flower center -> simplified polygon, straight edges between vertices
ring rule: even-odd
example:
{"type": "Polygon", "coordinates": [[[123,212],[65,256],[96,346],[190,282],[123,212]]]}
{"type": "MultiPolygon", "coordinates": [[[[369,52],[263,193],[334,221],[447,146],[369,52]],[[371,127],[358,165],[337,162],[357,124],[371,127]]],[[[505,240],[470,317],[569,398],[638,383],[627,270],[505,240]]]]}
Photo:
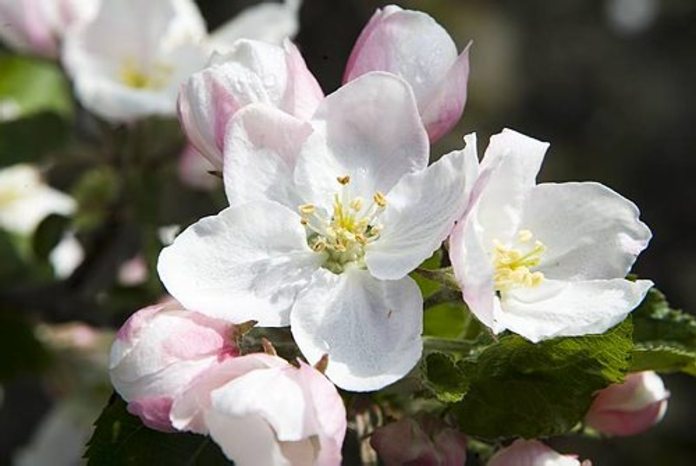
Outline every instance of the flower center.
{"type": "Polygon", "coordinates": [[[131,58],[123,62],[120,71],[120,79],[125,85],[134,89],[144,90],[146,89],[153,90],[157,90],[165,87],[169,78],[172,73],[172,67],[162,64],[157,64],[150,70],[145,71],[142,67],[138,66],[131,58]]]}
{"type": "Polygon", "coordinates": [[[306,227],[308,244],[315,252],[326,254],[327,258],[323,266],[327,269],[337,274],[343,272],[349,264],[363,265],[365,247],[379,238],[382,227],[377,220],[379,215],[383,212],[387,205],[386,196],[378,190],[372,197],[372,201],[368,206],[362,197],[349,197],[345,189],[351,181],[348,175],[336,178],[342,189],[334,195],[331,216],[327,218],[318,211],[314,204],[303,204],[298,207],[301,215],[301,223],[306,227]]]}
{"type": "Polygon", "coordinates": [[[497,291],[506,291],[519,287],[537,287],[545,280],[542,272],[530,270],[540,264],[542,256],[546,249],[543,243],[536,241],[532,242],[533,236],[529,230],[519,230],[515,246],[510,247],[503,245],[499,240],[494,240],[493,261],[495,269],[494,276],[494,286],[497,291]]]}

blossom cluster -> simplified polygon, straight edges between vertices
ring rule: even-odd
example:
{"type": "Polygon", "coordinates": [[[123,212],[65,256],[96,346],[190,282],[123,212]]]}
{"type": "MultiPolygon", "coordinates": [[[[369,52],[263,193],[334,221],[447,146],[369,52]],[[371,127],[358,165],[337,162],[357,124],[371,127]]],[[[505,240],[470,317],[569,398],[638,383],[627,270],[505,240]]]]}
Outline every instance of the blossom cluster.
{"type": "MultiPolygon", "coordinates": [[[[480,161],[476,133],[464,136],[464,147],[431,160],[430,145],[450,132],[460,120],[466,103],[470,44],[460,52],[447,32],[428,14],[389,6],[377,11],[358,37],[338,89],[326,95],[289,37],[296,33],[298,2],[258,6],[211,34],[193,2],[184,0],[55,1],[30,2],[0,2],[0,14],[12,19],[1,33],[15,47],[62,60],[83,106],[106,121],[127,124],[150,115],[178,115],[189,145],[180,165],[192,184],[211,187],[206,166],[221,175],[228,207],[187,227],[160,254],[156,270],[171,298],[136,312],[121,328],[112,347],[109,369],[113,386],[136,415],[151,429],[209,435],[236,464],[339,465],[348,420],[339,390],[372,393],[405,378],[423,357],[423,295],[412,274],[445,244],[454,279],[470,312],[494,335],[510,331],[535,344],[553,338],[601,334],[620,323],[642,302],[653,282],[626,278],[652,236],[633,203],[607,187],[594,182],[540,183],[536,181],[549,144],[507,128],[492,137],[480,161]],[[288,327],[303,359],[287,362],[265,339],[263,352],[245,352],[237,342],[253,327],[288,327]]],[[[443,421],[405,418],[375,430],[370,442],[387,464],[464,464],[467,437],[443,421]],[[403,438],[410,439],[410,448],[398,447],[403,438]]],[[[585,419],[588,426],[610,435],[632,435],[658,422],[665,412],[668,395],[658,375],[643,371],[600,393],[585,419]]],[[[557,453],[537,440],[517,440],[491,457],[489,465],[581,465],[579,459],[557,453]]],[[[53,192],[55,211],[71,210],[71,203],[53,192]]],[[[24,209],[13,194],[0,199],[24,209]]],[[[20,218],[0,211],[0,223],[20,218]]]]}

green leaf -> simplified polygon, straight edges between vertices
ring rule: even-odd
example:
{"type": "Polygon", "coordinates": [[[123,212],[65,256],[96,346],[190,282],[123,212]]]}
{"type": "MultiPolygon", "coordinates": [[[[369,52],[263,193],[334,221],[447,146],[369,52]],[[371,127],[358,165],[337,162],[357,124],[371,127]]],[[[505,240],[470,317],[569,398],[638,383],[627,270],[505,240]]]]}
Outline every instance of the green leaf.
{"type": "Polygon", "coordinates": [[[70,224],[70,219],[64,216],[56,214],[51,214],[41,221],[32,237],[32,248],[36,257],[41,260],[47,260],[51,252],[58,244],[63,237],[64,233],[70,224]]]}
{"type": "Polygon", "coordinates": [[[610,384],[621,382],[628,367],[631,348],[632,323],[628,320],[602,335],[552,339],[535,345],[516,335],[505,336],[476,355],[456,364],[459,376],[469,387],[461,402],[454,405],[454,411],[459,420],[461,429],[469,434],[491,439],[518,436],[526,438],[542,437],[567,433],[582,419],[590,404],[594,393],[610,384]]]}
{"type": "Polygon", "coordinates": [[[0,166],[8,166],[13,164],[37,161],[47,153],[60,150],[65,146],[68,140],[68,126],[65,120],[54,113],[41,112],[16,120],[0,123],[0,166]]]}
{"type": "Polygon", "coordinates": [[[460,302],[444,302],[428,308],[424,315],[424,327],[423,334],[428,335],[446,338],[456,338],[461,336],[465,328],[465,326],[470,315],[468,310],[464,304],[460,302]]]}
{"type": "Polygon", "coordinates": [[[111,399],[95,423],[95,429],[91,438],[88,442],[85,455],[89,466],[118,466],[125,465],[140,466],[165,465],[169,466],[222,465],[232,464],[222,453],[218,446],[207,437],[189,433],[163,433],[145,427],[138,418],[128,413],[125,402],[114,394],[111,399]]]}
{"type": "Polygon", "coordinates": [[[11,235],[5,231],[0,229],[0,281],[6,283],[10,280],[15,280],[22,277],[26,271],[26,267],[19,250],[18,246],[11,235]]]}
{"type": "Polygon", "coordinates": [[[26,373],[34,373],[39,372],[46,368],[50,360],[49,354],[36,337],[31,327],[15,312],[0,309],[0,351],[5,357],[0,358],[0,382],[9,380],[18,375],[26,373]]]}
{"type": "Polygon", "coordinates": [[[52,62],[28,57],[13,55],[0,55],[0,103],[17,113],[16,117],[23,117],[39,112],[53,112],[57,114],[66,116],[72,113],[72,103],[69,84],[57,65],[52,62]]]}
{"type": "Polygon", "coordinates": [[[422,369],[424,377],[424,383],[436,396],[441,401],[447,403],[453,403],[461,400],[468,390],[470,381],[465,375],[465,371],[460,367],[453,357],[445,353],[437,352],[426,355],[422,364],[422,369]]]}
{"type": "Polygon", "coordinates": [[[663,293],[653,287],[648,293],[644,301],[633,313],[634,331],[633,338],[634,344],[633,357],[631,371],[653,370],[663,372],[673,372],[680,371],[696,376],[696,318],[679,310],[671,309],[663,293]]]}

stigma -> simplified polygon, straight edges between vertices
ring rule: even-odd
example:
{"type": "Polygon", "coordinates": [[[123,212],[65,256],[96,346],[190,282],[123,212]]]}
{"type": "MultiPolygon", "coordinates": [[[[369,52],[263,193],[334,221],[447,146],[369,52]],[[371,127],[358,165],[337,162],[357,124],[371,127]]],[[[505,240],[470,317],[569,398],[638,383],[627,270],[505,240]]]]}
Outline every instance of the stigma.
{"type": "Polygon", "coordinates": [[[538,286],[545,280],[542,272],[531,270],[540,264],[542,256],[546,249],[545,245],[539,241],[533,241],[533,233],[528,230],[520,230],[517,235],[516,241],[513,246],[507,246],[494,239],[493,257],[494,273],[494,286],[497,291],[502,292],[521,287],[533,288],[538,286]]]}
{"type": "Polygon", "coordinates": [[[152,70],[145,71],[135,63],[131,58],[123,62],[119,72],[120,81],[127,86],[134,89],[143,90],[157,90],[165,87],[172,72],[172,68],[166,65],[158,64],[152,67],[152,70]]]}
{"type": "Polygon", "coordinates": [[[369,205],[363,197],[350,197],[347,193],[347,187],[350,183],[350,176],[346,175],[337,177],[339,188],[333,199],[330,217],[324,214],[313,204],[303,204],[297,207],[301,217],[301,224],[306,228],[309,247],[315,252],[326,254],[325,268],[337,274],[342,272],[350,265],[364,266],[365,247],[378,239],[383,227],[377,219],[387,206],[386,196],[380,191],[375,192],[369,205]]]}

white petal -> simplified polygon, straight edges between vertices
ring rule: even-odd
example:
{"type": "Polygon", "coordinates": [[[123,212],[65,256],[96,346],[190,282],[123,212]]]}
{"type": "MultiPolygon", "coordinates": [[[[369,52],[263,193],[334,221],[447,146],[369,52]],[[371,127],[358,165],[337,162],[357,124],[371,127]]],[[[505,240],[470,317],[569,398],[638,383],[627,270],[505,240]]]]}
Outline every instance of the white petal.
{"type": "Polygon", "coordinates": [[[642,300],[653,284],[646,279],[633,282],[623,279],[569,282],[546,279],[540,286],[533,288],[519,288],[503,293],[501,299],[502,309],[497,318],[502,326],[534,342],[558,336],[576,336],[602,333],[622,321],[642,300]]]}
{"type": "Polygon", "coordinates": [[[535,180],[549,143],[544,143],[506,128],[502,133],[492,136],[481,165],[482,173],[490,172],[482,189],[478,203],[477,219],[484,231],[484,242],[492,245],[494,239],[504,242],[511,238],[517,231],[523,203],[529,190],[536,184],[535,180]]]}
{"type": "Polygon", "coordinates": [[[248,320],[257,320],[261,326],[282,326],[288,323],[288,313],[297,293],[306,286],[312,273],[323,259],[322,255],[313,252],[307,245],[305,232],[298,215],[277,203],[260,202],[226,209],[216,216],[204,218],[181,233],[172,245],[163,250],[159,259],[158,269],[161,280],[170,293],[186,307],[219,318],[238,323],[248,320]]]}
{"type": "Polygon", "coordinates": [[[295,174],[295,181],[305,194],[305,201],[327,206],[338,188],[336,177],[348,175],[352,178],[350,188],[354,195],[370,196],[376,191],[388,192],[404,174],[424,169],[428,160],[428,139],[419,117],[412,91],[405,81],[389,73],[369,73],[345,85],[325,99],[320,105],[312,121],[314,132],[309,138],[302,151],[295,174]]]}
{"type": "Polygon", "coordinates": [[[449,254],[455,277],[461,288],[464,301],[475,316],[485,325],[490,328],[495,328],[495,314],[494,310],[496,303],[493,278],[494,272],[491,258],[487,249],[484,248],[481,240],[482,230],[476,221],[476,210],[457,224],[452,233],[449,243],[450,247],[449,254]]]}
{"type": "Polygon", "coordinates": [[[247,355],[230,358],[209,370],[203,373],[192,382],[185,391],[175,398],[171,410],[170,418],[173,426],[178,430],[191,431],[202,434],[208,434],[208,428],[205,423],[204,415],[211,405],[210,392],[251,371],[276,367],[284,367],[288,365],[286,361],[280,358],[267,355],[263,353],[252,353],[247,355]]]}
{"type": "Polygon", "coordinates": [[[259,415],[252,415],[241,418],[235,418],[227,416],[214,410],[209,410],[206,414],[206,421],[212,438],[219,445],[226,456],[240,466],[292,466],[291,462],[285,457],[271,427],[259,415]]]}
{"type": "Polygon", "coordinates": [[[84,250],[80,243],[72,232],[67,232],[49,254],[49,261],[54,271],[55,276],[60,279],[68,278],[77,268],[81,264],[84,259],[84,250]]]}
{"type": "Polygon", "coordinates": [[[422,298],[418,287],[412,279],[407,277],[397,281],[377,281],[367,271],[352,268],[339,275],[320,269],[315,275],[307,290],[300,295],[291,312],[291,329],[296,342],[309,363],[315,363],[325,354],[329,354],[329,362],[326,374],[335,384],[344,389],[356,391],[370,391],[379,389],[404,377],[413,367],[420,357],[422,349],[421,335],[422,327],[422,298]]]}
{"type": "Polygon", "coordinates": [[[466,208],[470,191],[476,179],[478,164],[475,145],[446,155],[425,170],[404,176],[387,195],[388,204],[385,211],[378,219],[384,227],[379,239],[369,245],[366,254],[366,265],[374,277],[381,279],[398,279],[404,277],[438,249],[466,208]]]}
{"type": "Polygon", "coordinates": [[[540,184],[530,191],[521,222],[521,227],[530,230],[536,239],[544,243],[546,250],[539,268],[548,278],[567,280],[581,280],[622,278],[628,273],[637,256],[647,245],[651,236],[649,228],[639,220],[639,210],[633,203],[603,185],[596,183],[564,183],[560,184],[540,184]]]}
{"type": "Polygon", "coordinates": [[[302,202],[295,194],[292,175],[300,148],[313,129],[309,124],[273,107],[258,104],[254,104],[244,108],[236,114],[228,127],[225,144],[224,179],[226,193],[231,206],[252,202],[266,200],[275,201],[295,210],[302,202]]]}
{"type": "Polygon", "coordinates": [[[223,54],[233,46],[234,42],[239,39],[253,39],[279,45],[287,38],[292,37],[296,34],[299,27],[298,15],[301,1],[297,0],[289,0],[282,4],[274,3],[263,3],[249,7],[215,30],[210,37],[211,48],[223,54]]]}

